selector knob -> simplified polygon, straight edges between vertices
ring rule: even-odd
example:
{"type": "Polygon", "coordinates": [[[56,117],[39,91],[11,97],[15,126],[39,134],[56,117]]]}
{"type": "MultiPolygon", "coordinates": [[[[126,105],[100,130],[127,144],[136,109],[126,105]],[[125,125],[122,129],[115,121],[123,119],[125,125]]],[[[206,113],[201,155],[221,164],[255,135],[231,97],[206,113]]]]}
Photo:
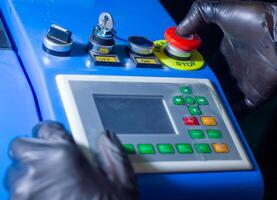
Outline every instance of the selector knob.
{"type": "Polygon", "coordinates": [[[65,56],[69,55],[70,51],[71,51],[73,42],[71,38],[72,32],[68,30],[54,24],[52,24],[49,29],[48,32],[43,41],[43,46],[42,44],[43,50],[52,55],[59,56],[65,56]]]}
{"type": "Polygon", "coordinates": [[[98,20],[98,24],[94,27],[92,32],[89,38],[89,42],[88,46],[89,50],[90,51],[97,54],[107,54],[111,52],[115,44],[114,35],[114,21],[112,17],[109,13],[104,12],[102,13],[101,13],[98,20]]]}
{"type": "Polygon", "coordinates": [[[153,53],[154,47],[154,43],[146,38],[145,37],[137,36],[132,36],[128,38],[129,47],[132,52],[136,54],[143,55],[151,55],[153,53]]]}
{"type": "Polygon", "coordinates": [[[200,47],[201,43],[201,39],[197,34],[193,34],[189,36],[185,37],[180,37],[182,36],[177,35],[176,31],[176,27],[171,27],[167,29],[164,36],[167,42],[166,51],[166,52],[168,55],[169,56],[178,59],[184,60],[188,60],[191,56],[192,51],[196,50],[200,47]]]}

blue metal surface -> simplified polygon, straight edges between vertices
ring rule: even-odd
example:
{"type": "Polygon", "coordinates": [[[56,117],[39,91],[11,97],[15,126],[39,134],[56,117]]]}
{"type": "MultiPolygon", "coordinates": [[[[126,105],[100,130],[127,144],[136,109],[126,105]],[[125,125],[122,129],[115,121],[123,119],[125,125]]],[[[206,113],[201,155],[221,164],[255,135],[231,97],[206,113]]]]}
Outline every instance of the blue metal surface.
{"type": "MultiPolygon", "coordinates": [[[[207,65],[202,69],[198,71],[179,71],[171,69],[146,69],[124,68],[93,66],[91,59],[83,49],[87,42],[93,26],[97,23],[98,15],[103,11],[111,12],[116,22],[115,27],[117,32],[120,37],[125,38],[132,35],[142,35],[147,37],[152,40],[163,39],[163,34],[165,29],[175,24],[157,0],[142,0],[124,1],[116,0],[112,1],[104,0],[100,1],[90,0],[69,1],[67,0],[38,0],[34,1],[26,0],[1,0],[1,7],[2,11],[18,50],[18,55],[21,59],[35,92],[43,119],[53,119],[63,122],[68,128],[68,124],[58,92],[55,80],[56,74],[89,74],[112,75],[177,77],[208,78],[214,83],[228,113],[253,163],[254,167],[253,171],[199,173],[140,175],[138,178],[142,199],[188,199],[192,200],[197,199],[223,199],[227,200],[236,199],[249,199],[254,200],[262,199],[263,189],[263,180],[257,165],[249,148],[226,100],[223,92],[217,79],[211,70],[207,65]],[[41,47],[42,41],[46,33],[49,26],[54,23],[60,25],[72,31],[75,43],[71,57],[57,57],[46,54],[41,47]]],[[[123,45],[124,41],[117,41],[123,45]]]]}
{"type": "Polygon", "coordinates": [[[17,58],[15,53],[11,50],[0,50],[0,95],[1,93],[0,102],[0,169],[0,199],[3,200],[8,199],[8,195],[4,187],[4,179],[6,172],[7,168],[11,163],[8,154],[8,147],[10,143],[15,137],[22,136],[29,136],[32,128],[38,121],[37,113],[35,104],[33,99],[33,95],[23,72],[17,58]]]}

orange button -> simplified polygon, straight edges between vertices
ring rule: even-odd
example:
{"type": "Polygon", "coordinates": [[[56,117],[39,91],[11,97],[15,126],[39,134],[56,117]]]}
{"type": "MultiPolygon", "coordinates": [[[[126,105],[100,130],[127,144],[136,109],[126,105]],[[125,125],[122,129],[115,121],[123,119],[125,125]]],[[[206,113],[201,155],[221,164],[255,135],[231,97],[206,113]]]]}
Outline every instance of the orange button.
{"type": "Polygon", "coordinates": [[[227,144],[223,143],[216,143],[212,144],[213,148],[216,153],[228,153],[229,152],[229,148],[228,148],[227,144]]]}
{"type": "Polygon", "coordinates": [[[203,125],[208,126],[216,126],[217,124],[216,119],[214,117],[204,116],[205,117],[201,117],[201,122],[202,120],[203,125]]]}

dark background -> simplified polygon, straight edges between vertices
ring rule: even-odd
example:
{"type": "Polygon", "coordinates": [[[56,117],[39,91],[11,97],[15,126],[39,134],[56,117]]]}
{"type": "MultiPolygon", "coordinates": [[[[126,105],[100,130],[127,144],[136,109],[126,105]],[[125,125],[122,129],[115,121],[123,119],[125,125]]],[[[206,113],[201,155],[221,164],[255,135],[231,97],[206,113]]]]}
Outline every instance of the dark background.
{"type": "MultiPolygon", "coordinates": [[[[276,200],[277,198],[277,141],[277,95],[263,105],[253,111],[244,113],[238,112],[234,112],[237,118],[248,142],[262,171],[265,183],[265,200],[276,200]]],[[[240,100],[243,99],[243,95],[237,87],[235,79],[229,75],[229,71],[228,66],[223,56],[220,52],[220,43],[224,33],[215,25],[207,25],[198,33],[202,39],[202,45],[199,51],[204,55],[206,61],[212,68],[221,83],[228,100],[231,105],[240,100]]],[[[189,10],[194,0],[161,0],[162,4],[177,24],[183,19],[189,10]]],[[[266,2],[276,2],[276,0],[269,0],[266,2]]]]}

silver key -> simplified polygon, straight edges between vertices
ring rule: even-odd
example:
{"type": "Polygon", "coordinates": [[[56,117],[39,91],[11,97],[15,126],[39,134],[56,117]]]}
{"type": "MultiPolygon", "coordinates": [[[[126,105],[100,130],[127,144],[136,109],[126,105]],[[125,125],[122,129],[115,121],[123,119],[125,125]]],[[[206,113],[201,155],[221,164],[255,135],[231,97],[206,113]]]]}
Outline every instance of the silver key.
{"type": "Polygon", "coordinates": [[[100,14],[98,21],[99,26],[103,29],[107,31],[109,31],[113,30],[114,25],[114,21],[112,17],[109,13],[105,12],[104,12],[100,14]]]}

